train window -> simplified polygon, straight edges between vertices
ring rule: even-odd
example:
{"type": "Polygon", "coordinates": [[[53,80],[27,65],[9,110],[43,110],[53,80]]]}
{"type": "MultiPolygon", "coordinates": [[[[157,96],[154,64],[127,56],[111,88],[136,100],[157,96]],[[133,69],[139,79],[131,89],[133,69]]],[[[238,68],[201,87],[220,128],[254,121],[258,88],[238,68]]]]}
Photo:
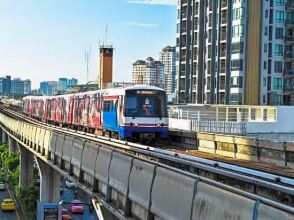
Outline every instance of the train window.
{"type": "Polygon", "coordinates": [[[163,117],[167,117],[166,104],[166,98],[164,93],[160,94],[154,95],[153,94],[149,95],[140,95],[136,95],[130,94],[132,95],[126,95],[125,102],[125,111],[124,113],[125,117],[157,117],[161,118],[163,117]]]}
{"type": "Polygon", "coordinates": [[[103,111],[105,112],[109,112],[113,110],[113,101],[111,100],[109,101],[104,101],[103,106],[103,111]]]}

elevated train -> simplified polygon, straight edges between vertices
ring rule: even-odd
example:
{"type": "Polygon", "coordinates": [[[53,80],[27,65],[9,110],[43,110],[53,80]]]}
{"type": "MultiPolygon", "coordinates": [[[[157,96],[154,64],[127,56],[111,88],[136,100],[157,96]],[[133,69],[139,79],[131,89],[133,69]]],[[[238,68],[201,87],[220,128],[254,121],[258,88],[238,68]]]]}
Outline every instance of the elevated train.
{"type": "Polygon", "coordinates": [[[158,87],[143,85],[137,85],[124,88],[118,88],[101,90],[79,93],[54,96],[28,96],[23,98],[23,112],[29,116],[45,122],[69,127],[80,130],[85,130],[93,133],[99,131],[103,134],[108,133],[111,137],[128,140],[137,141],[145,140],[150,141],[154,141],[158,138],[168,138],[168,125],[167,102],[165,91],[158,87]]]}

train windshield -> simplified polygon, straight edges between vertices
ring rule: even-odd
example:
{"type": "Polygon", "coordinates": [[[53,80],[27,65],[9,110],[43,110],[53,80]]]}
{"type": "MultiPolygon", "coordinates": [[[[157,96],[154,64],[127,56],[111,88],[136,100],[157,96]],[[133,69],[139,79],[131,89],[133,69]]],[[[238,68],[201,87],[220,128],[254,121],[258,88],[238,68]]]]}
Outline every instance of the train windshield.
{"type": "Polygon", "coordinates": [[[125,117],[158,117],[162,118],[163,117],[167,117],[167,105],[165,92],[161,91],[151,90],[133,90],[129,91],[126,91],[125,108],[125,117]]]}

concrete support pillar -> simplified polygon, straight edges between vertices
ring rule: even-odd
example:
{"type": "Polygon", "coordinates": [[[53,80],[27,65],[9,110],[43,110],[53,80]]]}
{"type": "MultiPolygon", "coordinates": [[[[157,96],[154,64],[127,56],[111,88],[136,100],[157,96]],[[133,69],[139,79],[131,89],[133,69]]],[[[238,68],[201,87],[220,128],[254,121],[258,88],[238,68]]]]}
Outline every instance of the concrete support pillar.
{"type": "Polygon", "coordinates": [[[34,158],[32,153],[25,148],[19,145],[20,155],[20,170],[19,183],[19,187],[28,187],[32,185],[33,181],[33,170],[34,158]]]}
{"type": "Polygon", "coordinates": [[[40,188],[40,202],[49,202],[58,203],[60,200],[60,174],[51,167],[41,159],[37,158],[38,165],[40,170],[41,179],[40,188]]]}
{"type": "Polygon", "coordinates": [[[8,139],[9,147],[9,154],[17,154],[18,152],[18,146],[16,140],[15,140],[11,137],[9,135],[8,139]]]}
{"type": "Polygon", "coordinates": [[[6,132],[2,130],[2,144],[7,144],[8,142],[8,135],[5,133],[6,132]]]}
{"type": "Polygon", "coordinates": [[[3,133],[1,126],[0,128],[0,145],[2,145],[2,131],[3,133]]]}

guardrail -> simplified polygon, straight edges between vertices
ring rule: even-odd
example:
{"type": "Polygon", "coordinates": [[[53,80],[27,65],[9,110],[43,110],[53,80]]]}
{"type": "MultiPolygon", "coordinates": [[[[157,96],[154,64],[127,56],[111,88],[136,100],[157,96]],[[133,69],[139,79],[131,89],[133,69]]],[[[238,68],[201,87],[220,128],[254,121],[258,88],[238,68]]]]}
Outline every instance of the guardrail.
{"type": "Polygon", "coordinates": [[[182,130],[192,132],[202,132],[217,133],[230,134],[234,134],[245,135],[246,133],[246,122],[224,121],[202,121],[183,119],[179,119],[169,118],[169,128],[175,130],[182,130]]]}
{"type": "Polygon", "coordinates": [[[229,215],[237,218],[256,215],[269,219],[279,216],[285,219],[293,219],[294,209],[273,201],[211,180],[164,164],[140,158],[131,153],[131,145],[128,152],[121,152],[110,147],[117,144],[110,141],[93,142],[59,132],[56,132],[11,118],[0,113],[0,120],[4,129],[31,152],[64,175],[71,175],[79,181],[79,186],[97,198],[99,202],[121,219],[132,217],[143,219],[150,217],[164,219],[194,219],[198,218],[209,219],[219,219],[229,215]],[[203,205],[208,205],[207,209],[202,209],[203,205]]]}

